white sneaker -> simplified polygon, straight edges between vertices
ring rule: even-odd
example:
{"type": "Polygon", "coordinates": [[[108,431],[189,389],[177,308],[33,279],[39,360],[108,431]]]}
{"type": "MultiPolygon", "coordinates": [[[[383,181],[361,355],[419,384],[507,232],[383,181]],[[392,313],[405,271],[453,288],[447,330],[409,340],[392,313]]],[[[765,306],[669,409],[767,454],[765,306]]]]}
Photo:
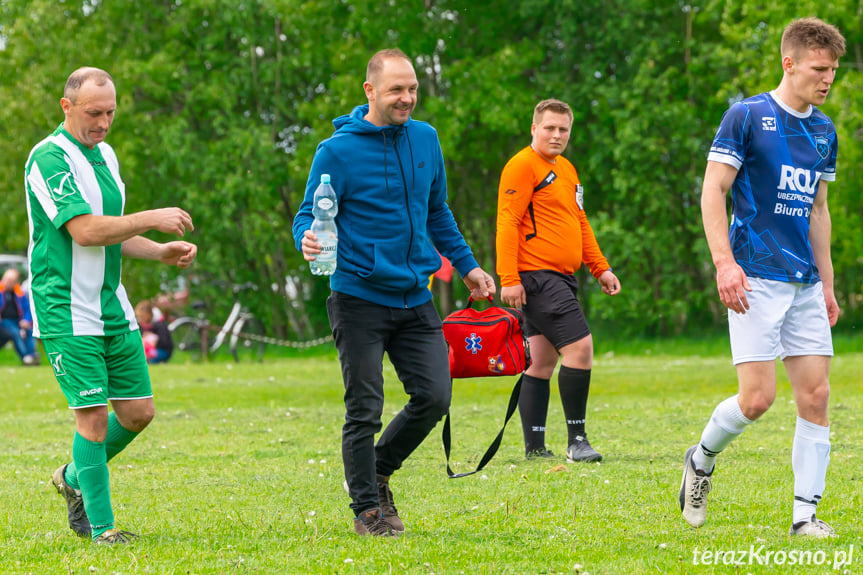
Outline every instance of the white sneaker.
{"type": "Polygon", "coordinates": [[[712,487],[711,477],[712,473],[706,473],[696,470],[692,461],[692,455],[699,446],[695,445],[689,448],[685,455],[683,476],[679,493],[679,501],[683,517],[690,525],[697,528],[705,524],[707,511],[707,496],[712,487]]]}
{"type": "Polygon", "coordinates": [[[809,536],[817,538],[836,537],[834,529],[827,523],[819,519],[813,514],[809,520],[796,523],[792,525],[789,531],[789,535],[800,535],[809,536]]]}

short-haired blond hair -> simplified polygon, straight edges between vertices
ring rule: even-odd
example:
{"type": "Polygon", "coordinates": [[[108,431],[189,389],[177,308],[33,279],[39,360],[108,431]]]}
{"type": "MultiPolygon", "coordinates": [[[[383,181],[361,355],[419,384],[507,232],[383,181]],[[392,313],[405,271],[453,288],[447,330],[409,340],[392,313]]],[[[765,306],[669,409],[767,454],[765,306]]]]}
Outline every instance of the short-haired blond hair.
{"type": "Polygon", "coordinates": [[[537,104],[534,110],[533,117],[533,123],[538,124],[541,120],[543,115],[546,111],[550,111],[554,113],[563,114],[567,115],[572,122],[573,120],[573,114],[569,105],[561,100],[551,98],[542,101],[537,104]]]}
{"type": "Polygon", "coordinates": [[[845,54],[846,48],[845,38],[835,26],[826,23],[816,17],[808,17],[792,21],[785,29],[782,36],[780,48],[782,57],[790,56],[795,57],[800,55],[801,50],[828,50],[837,60],[845,54]]]}
{"type": "Polygon", "coordinates": [[[409,57],[404,52],[397,48],[391,48],[378,51],[370,59],[367,65],[366,81],[374,85],[377,78],[383,69],[384,62],[389,59],[400,58],[405,60],[413,65],[409,57]]]}
{"type": "Polygon", "coordinates": [[[109,73],[101,69],[93,67],[82,67],[71,73],[66,82],[64,89],[64,98],[69,99],[74,105],[81,86],[89,80],[91,80],[98,86],[103,86],[108,82],[114,83],[113,79],[109,73]]]}

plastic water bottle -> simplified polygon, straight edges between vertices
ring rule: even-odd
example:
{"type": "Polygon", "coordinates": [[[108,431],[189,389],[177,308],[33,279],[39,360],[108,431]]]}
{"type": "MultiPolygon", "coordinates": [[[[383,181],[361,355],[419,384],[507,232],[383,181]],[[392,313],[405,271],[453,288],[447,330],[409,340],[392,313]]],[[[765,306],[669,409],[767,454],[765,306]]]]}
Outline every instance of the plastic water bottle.
{"type": "Polygon", "coordinates": [[[315,275],[331,275],[335,272],[337,263],[337,249],[338,239],[337,230],[334,219],[338,211],[336,194],[330,184],[330,174],[321,174],[321,182],[315,192],[313,200],[313,213],[315,218],[311,228],[322,247],[321,253],[316,255],[316,259],[310,262],[311,272],[315,275]]]}

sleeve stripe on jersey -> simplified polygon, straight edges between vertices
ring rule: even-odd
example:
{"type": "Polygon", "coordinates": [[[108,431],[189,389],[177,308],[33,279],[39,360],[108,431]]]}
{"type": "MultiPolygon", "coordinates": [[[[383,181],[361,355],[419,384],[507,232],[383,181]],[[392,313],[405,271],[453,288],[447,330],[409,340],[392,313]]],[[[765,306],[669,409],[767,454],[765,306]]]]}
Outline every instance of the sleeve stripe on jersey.
{"type": "Polygon", "coordinates": [[[732,155],[711,151],[708,155],[707,160],[725,164],[730,165],[739,170],[742,165],[742,162],[732,155]]]}

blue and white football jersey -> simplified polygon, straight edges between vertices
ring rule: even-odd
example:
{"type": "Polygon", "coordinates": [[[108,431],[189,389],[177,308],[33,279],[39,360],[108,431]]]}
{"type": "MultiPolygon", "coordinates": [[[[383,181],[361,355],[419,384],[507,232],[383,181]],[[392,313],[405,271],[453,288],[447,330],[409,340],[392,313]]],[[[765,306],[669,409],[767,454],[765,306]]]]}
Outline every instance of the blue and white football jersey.
{"type": "Polygon", "coordinates": [[[708,155],[708,160],[728,164],[739,169],[732,187],[732,217],[729,236],[734,257],[747,276],[796,283],[816,283],[820,280],[809,241],[810,213],[820,181],[831,182],[835,180],[837,138],[833,122],[813,105],[807,113],[796,112],[780,101],[774,92],[757,95],[734,104],[724,115],[708,155]]]}

